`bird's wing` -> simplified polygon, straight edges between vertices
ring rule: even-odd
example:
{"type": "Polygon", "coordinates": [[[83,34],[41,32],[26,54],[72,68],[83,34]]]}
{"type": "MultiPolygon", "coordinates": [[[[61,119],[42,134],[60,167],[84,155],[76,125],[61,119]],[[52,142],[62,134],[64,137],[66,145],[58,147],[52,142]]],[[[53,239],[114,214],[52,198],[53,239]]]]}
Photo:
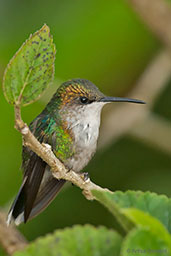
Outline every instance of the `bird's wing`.
{"type": "MultiPolygon", "coordinates": [[[[45,208],[46,208],[53,199],[64,184],[66,182],[63,180],[58,180],[53,177],[50,171],[49,167],[42,159],[29,149],[23,146],[23,165],[24,173],[23,182],[19,192],[10,210],[8,217],[8,224],[11,220],[12,215],[17,225],[24,221],[25,223],[28,219],[32,218],[38,214],[45,208]]],[[[32,131],[40,142],[49,143],[55,148],[55,134],[51,133],[52,134],[48,134],[44,131],[48,131],[47,126],[47,122],[42,122],[42,119],[39,119],[31,124],[31,129],[32,131]]]]}
{"type": "Polygon", "coordinates": [[[46,166],[46,163],[40,158],[35,154],[34,153],[30,159],[24,179],[26,178],[26,181],[23,188],[24,198],[24,221],[26,222],[29,217],[39,190],[44,174],[46,166]]]}
{"type": "Polygon", "coordinates": [[[51,173],[51,176],[48,181],[48,183],[47,181],[43,187],[41,185],[41,189],[38,193],[34,204],[30,214],[29,217],[29,219],[31,219],[38,215],[41,212],[47,207],[56,196],[56,195],[61,189],[65,183],[67,181],[63,180],[58,180],[53,177],[51,173]]]}

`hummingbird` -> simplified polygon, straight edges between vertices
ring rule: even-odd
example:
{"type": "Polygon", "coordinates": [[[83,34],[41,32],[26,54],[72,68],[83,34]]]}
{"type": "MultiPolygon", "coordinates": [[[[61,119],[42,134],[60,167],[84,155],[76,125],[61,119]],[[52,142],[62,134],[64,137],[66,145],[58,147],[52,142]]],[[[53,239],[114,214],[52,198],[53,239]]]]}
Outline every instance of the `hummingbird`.
{"type": "MultiPolygon", "coordinates": [[[[31,131],[40,143],[46,143],[50,145],[55,155],[64,165],[66,169],[75,171],[77,173],[81,172],[91,159],[96,151],[97,143],[99,132],[101,112],[104,105],[113,102],[127,102],[144,104],[145,102],[140,100],[127,98],[105,96],[93,83],[85,79],[72,79],[62,84],[57,90],[50,101],[42,112],[30,123],[29,127],[31,131]]],[[[62,179],[58,180],[53,176],[49,166],[41,158],[28,148],[23,145],[22,156],[23,179],[22,184],[8,214],[7,221],[8,225],[13,219],[16,225],[18,225],[23,222],[25,223],[36,216],[46,208],[56,196],[63,186],[66,181],[62,179]]]]}

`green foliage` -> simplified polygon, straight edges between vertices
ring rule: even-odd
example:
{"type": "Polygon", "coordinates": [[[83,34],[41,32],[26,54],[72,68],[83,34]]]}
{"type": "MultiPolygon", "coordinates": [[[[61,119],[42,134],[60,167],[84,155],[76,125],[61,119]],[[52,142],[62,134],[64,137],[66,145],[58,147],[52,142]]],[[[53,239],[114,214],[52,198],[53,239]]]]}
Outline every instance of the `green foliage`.
{"type": "Polygon", "coordinates": [[[122,239],[120,235],[115,232],[104,227],[95,228],[95,227],[88,225],[84,226],[76,226],[72,228],[65,228],[64,230],[60,230],[56,231],[53,235],[49,235],[44,238],[40,238],[33,243],[28,246],[24,252],[18,252],[13,256],[44,256],[42,255],[51,256],[80,256],[78,255],[87,256],[118,256],[120,251],[121,243],[122,239]]]}
{"type": "Polygon", "coordinates": [[[121,252],[121,255],[124,256],[130,256],[134,255],[137,256],[142,255],[146,256],[150,255],[157,256],[161,255],[168,256],[170,255],[170,251],[165,241],[160,237],[153,234],[146,229],[138,228],[136,229],[134,229],[129,233],[125,239],[121,252]]]}
{"type": "Polygon", "coordinates": [[[122,250],[123,255],[127,255],[132,254],[138,255],[142,253],[146,254],[151,251],[154,255],[158,255],[160,250],[165,255],[171,255],[171,237],[169,231],[171,232],[169,223],[171,217],[170,206],[171,201],[165,196],[160,196],[154,193],[146,192],[145,193],[141,192],[128,191],[124,193],[119,191],[115,192],[111,192],[93,191],[93,194],[99,202],[106,206],[113,215],[117,218],[121,225],[126,229],[127,235],[123,243],[122,250]]]}
{"type": "Polygon", "coordinates": [[[147,255],[152,253],[154,255],[171,255],[171,237],[168,230],[170,225],[166,225],[166,220],[164,221],[165,227],[163,224],[164,217],[167,218],[167,223],[169,223],[171,214],[169,213],[170,205],[170,201],[167,197],[148,192],[144,193],[139,191],[138,192],[130,191],[124,193],[119,191],[117,192],[93,191],[94,195],[99,202],[106,206],[119,221],[125,229],[126,233],[125,237],[123,238],[114,231],[109,230],[103,227],[97,228],[88,225],[84,226],[76,226],[73,228],[67,228],[63,230],[57,231],[53,234],[37,240],[31,244],[23,251],[15,253],[15,256],[19,256],[50,255],[48,256],[59,255],[63,256],[72,255],[117,255],[115,256],[137,255],[142,254],[147,255]],[[160,210],[161,207],[163,211],[160,210]]]}
{"type": "MultiPolygon", "coordinates": [[[[128,191],[124,193],[124,192],[119,191],[112,193],[109,192],[93,191],[93,193],[100,202],[104,205],[111,211],[113,215],[118,217],[118,219],[120,218],[124,218],[122,209],[129,208],[136,208],[155,217],[156,218],[166,227],[170,234],[171,232],[171,200],[166,197],[168,196],[162,195],[158,195],[155,193],[136,191],[128,191]]],[[[121,225],[125,226],[126,224],[122,222],[121,225]]]]}
{"type": "Polygon", "coordinates": [[[7,100],[10,104],[17,105],[26,105],[38,99],[42,94],[52,80],[54,72],[55,49],[50,32],[48,25],[44,25],[40,30],[31,35],[29,39],[24,43],[11,60],[8,65],[4,74],[3,85],[4,93],[7,100]]]}
{"type": "Polygon", "coordinates": [[[167,244],[167,248],[168,246],[170,250],[171,248],[171,238],[167,230],[166,229],[159,221],[148,214],[145,213],[139,210],[132,208],[127,208],[122,211],[125,216],[129,219],[137,226],[142,228],[146,228],[148,231],[150,228],[150,233],[156,236],[157,239],[161,239],[167,244]]]}

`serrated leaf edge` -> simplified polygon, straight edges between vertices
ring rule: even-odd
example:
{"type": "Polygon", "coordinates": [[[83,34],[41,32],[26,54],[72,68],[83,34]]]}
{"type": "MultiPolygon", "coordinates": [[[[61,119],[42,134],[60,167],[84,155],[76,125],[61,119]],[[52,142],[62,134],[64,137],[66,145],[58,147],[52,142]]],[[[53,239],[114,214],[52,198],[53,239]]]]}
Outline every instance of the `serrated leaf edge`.
{"type": "MultiPolygon", "coordinates": [[[[51,41],[53,43],[54,53],[54,61],[55,63],[56,49],[55,45],[53,41],[53,37],[50,33],[50,29],[45,23],[41,28],[32,34],[32,33],[30,34],[28,39],[26,39],[26,40],[17,51],[10,60],[5,69],[2,81],[2,87],[4,95],[8,103],[12,105],[21,105],[14,102],[10,102],[6,94],[5,85],[6,74],[8,69],[13,61],[20,52],[24,46],[32,37],[37,35],[41,31],[46,28],[48,31],[50,35],[51,41]]],[[[45,90],[37,97],[37,98],[33,100],[28,103],[24,104],[22,104],[22,106],[26,106],[36,101],[44,94],[45,90]]],[[[51,84],[54,76],[55,71],[55,67],[53,64],[52,68],[53,68],[52,72],[52,76],[51,81],[50,80],[48,87],[51,84]]],[[[31,72],[31,69],[30,70],[31,72]]],[[[20,98],[20,95],[19,96],[20,98]]]]}

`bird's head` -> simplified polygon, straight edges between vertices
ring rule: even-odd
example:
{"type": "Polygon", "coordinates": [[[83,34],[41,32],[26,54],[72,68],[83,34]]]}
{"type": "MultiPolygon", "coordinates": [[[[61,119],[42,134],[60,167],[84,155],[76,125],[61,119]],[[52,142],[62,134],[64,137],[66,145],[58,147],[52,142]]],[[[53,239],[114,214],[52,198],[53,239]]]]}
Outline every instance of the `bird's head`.
{"type": "Polygon", "coordinates": [[[72,79],[62,84],[54,95],[50,103],[50,105],[54,110],[57,106],[61,112],[69,113],[74,111],[75,115],[82,113],[87,116],[87,114],[96,116],[96,112],[98,114],[100,113],[103,106],[108,103],[115,102],[125,102],[138,103],[143,104],[144,102],[140,100],[127,98],[114,97],[110,97],[106,96],[91,82],[87,80],[83,79],[72,79]]]}
{"type": "Polygon", "coordinates": [[[58,89],[56,95],[61,100],[61,104],[65,106],[68,105],[78,105],[82,106],[89,105],[95,103],[101,103],[106,104],[104,103],[119,102],[127,102],[144,104],[144,101],[139,100],[135,99],[116,97],[109,97],[104,95],[93,83],[88,80],[84,79],[72,79],[62,84],[58,89]]]}

